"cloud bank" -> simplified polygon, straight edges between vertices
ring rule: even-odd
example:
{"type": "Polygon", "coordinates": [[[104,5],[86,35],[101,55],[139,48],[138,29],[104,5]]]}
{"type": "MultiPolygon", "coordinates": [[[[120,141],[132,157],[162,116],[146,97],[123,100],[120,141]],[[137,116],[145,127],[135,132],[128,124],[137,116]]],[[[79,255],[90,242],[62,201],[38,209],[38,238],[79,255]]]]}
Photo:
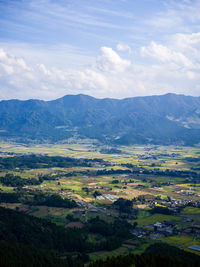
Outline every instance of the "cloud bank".
{"type": "Polygon", "coordinates": [[[193,33],[191,34],[175,34],[171,40],[171,45],[167,46],[151,41],[148,45],[140,47],[138,51],[134,51],[141,60],[145,57],[145,64],[135,62],[127,57],[123,59],[123,53],[125,49],[119,46],[118,52],[110,47],[103,46],[99,50],[93,63],[80,68],[70,68],[69,66],[65,69],[49,67],[42,63],[34,64],[25,61],[25,59],[7,52],[1,48],[0,51],[0,71],[1,99],[20,98],[20,99],[37,98],[48,100],[60,97],[66,94],[73,94],[82,93],[91,95],[97,97],[110,97],[119,98],[157,94],[163,94],[169,92],[181,93],[198,96],[200,91],[200,66],[199,62],[200,56],[200,52],[198,48],[200,41],[200,33],[193,33]]]}

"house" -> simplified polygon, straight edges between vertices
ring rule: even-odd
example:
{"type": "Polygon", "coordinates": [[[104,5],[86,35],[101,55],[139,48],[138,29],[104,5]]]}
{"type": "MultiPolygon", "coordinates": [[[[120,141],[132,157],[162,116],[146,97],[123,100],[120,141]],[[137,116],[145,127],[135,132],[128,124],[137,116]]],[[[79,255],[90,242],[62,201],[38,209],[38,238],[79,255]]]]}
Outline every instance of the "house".
{"type": "Polygon", "coordinates": [[[163,224],[159,222],[158,222],[154,224],[154,227],[161,228],[163,227],[163,224]]]}
{"type": "Polygon", "coordinates": [[[146,236],[149,232],[147,229],[140,228],[136,228],[138,229],[130,230],[131,234],[132,234],[138,237],[139,238],[146,236]]]}
{"type": "Polygon", "coordinates": [[[153,239],[156,239],[164,237],[164,234],[158,233],[154,233],[149,236],[153,239]]]}
{"type": "Polygon", "coordinates": [[[192,245],[188,247],[189,249],[194,250],[200,252],[200,246],[196,245],[192,245]]]}

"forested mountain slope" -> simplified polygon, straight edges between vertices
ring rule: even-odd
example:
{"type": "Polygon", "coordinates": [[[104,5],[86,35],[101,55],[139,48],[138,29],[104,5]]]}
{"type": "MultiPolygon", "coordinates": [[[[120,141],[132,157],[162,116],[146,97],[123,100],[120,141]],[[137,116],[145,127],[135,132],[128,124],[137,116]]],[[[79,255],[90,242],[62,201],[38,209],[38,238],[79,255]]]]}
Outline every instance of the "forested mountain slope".
{"type": "Polygon", "coordinates": [[[192,145],[200,142],[200,97],[196,97],[172,94],[165,94],[167,95],[128,98],[120,100],[116,99],[98,99],[85,95],[67,95],[59,99],[51,101],[33,100],[22,101],[16,100],[0,101],[0,134],[1,138],[27,141],[33,140],[38,141],[48,141],[52,142],[66,139],[73,136],[84,138],[94,138],[107,143],[125,144],[142,143],[165,144],[175,144],[192,145]]]}

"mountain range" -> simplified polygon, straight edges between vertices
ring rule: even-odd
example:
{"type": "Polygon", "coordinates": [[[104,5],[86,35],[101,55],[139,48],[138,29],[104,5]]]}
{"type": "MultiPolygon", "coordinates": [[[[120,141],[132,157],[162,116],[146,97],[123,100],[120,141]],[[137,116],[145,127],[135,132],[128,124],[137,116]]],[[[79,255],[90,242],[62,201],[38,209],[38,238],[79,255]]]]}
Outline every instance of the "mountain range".
{"type": "Polygon", "coordinates": [[[0,101],[0,136],[1,140],[13,140],[23,142],[55,142],[67,139],[71,137],[96,139],[104,143],[129,145],[132,144],[146,144],[146,143],[167,145],[171,144],[184,145],[194,145],[200,143],[200,97],[196,97],[172,94],[164,94],[166,95],[127,98],[123,100],[106,98],[104,99],[97,99],[93,97],[81,94],[77,95],[67,95],[61,98],[51,101],[35,100],[6,100],[0,101]]]}

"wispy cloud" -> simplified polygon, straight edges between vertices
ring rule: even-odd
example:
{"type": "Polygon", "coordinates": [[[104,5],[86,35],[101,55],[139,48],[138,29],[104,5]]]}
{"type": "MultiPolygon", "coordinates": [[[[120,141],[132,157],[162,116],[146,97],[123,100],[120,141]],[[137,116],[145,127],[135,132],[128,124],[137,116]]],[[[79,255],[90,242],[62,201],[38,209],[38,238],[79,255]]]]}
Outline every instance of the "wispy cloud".
{"type": "Polygon", "coordinates": [[[127,19],[133,19],[135,18],[133,14],[130,12],[125,12],[121,11],[121,12],[109,9],[106,9],[94,7],[88,7],[89,10],[99,12],[97,13],[103,14],[101,13],[111,16],[121,17],[127,19]]]}
{"type": "Polygon", "coordinates": [[[178,31],[187,32],[194,28],[195,27],[199,28],[200,26],[199,24],[200,20],[199,14],[200,6],[200,2],[199,0],[189,1],[181,1],[172,0],[168,1],[163,1],[165,9],[161,11],[159,11],[153,14],[148,18],[145,20],[145,24],[153,27],[152,30],[156,29],[157,30],[164,31],[170,33],[176,32],[178,31]]]}

